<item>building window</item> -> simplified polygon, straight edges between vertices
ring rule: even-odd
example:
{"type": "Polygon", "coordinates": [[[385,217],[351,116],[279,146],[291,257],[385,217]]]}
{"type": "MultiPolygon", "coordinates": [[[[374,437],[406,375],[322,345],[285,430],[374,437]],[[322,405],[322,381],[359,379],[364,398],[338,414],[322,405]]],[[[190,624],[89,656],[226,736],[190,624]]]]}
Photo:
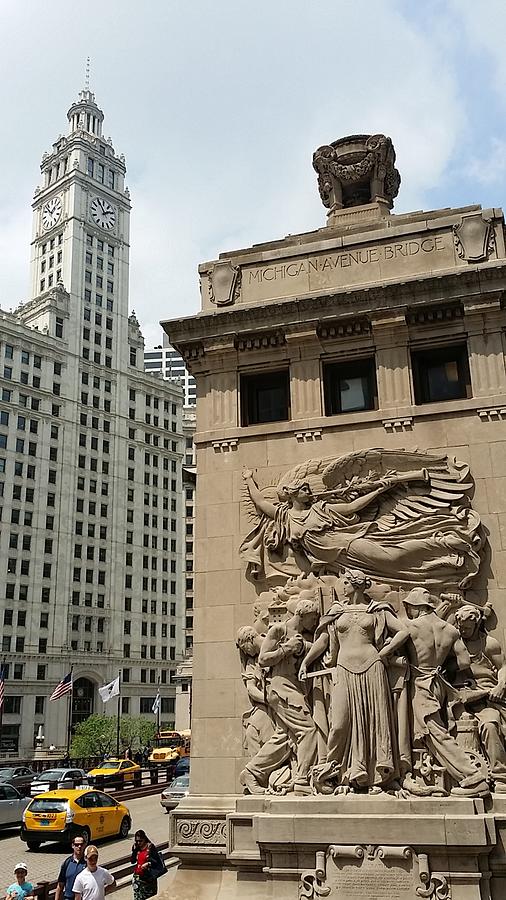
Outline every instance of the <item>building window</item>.
{"type": "Polygon", "coordinates": [[[464,398],[472,396],[467,350],[466,345],[455,345],[449,347],[427,350],[416,351],[411,353],[415,399],[415,403],[420,404],[464,398]]]}
{"type": "Polygon", "coordinates": [[[377,407],[377,394],[374,358],[360,360],[352,363],[344,363],[326,364],[323,371],[324,381],[325,414],[329,415],[373,409],[377,407]]]}
{"type": "Polygon", "coordinates": [[[245,426],[270,422],[287,420],[290,416],[289,384],[288,371],[277,371],[260,374],[242,375],[240,383],[241,397],[241,424],[245,426]]]}

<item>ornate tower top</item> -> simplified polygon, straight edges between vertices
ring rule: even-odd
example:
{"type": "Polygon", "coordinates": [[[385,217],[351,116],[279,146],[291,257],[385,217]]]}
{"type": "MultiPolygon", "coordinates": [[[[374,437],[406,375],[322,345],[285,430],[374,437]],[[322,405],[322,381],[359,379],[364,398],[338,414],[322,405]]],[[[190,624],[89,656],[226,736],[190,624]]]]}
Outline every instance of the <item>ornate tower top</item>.
{"type": "Polygon", "coordinates": [[[313,166],[318,175],[318,187],[323,204],[328,210],[329,224],[336,224],[336,220],[344,218],[338,211],[345,209],[369,206],[374,218],[388,214],[398,193],[401,179],[395,164],[396,155],[391,139],[381,134],[375,135],[354,135],[341,138],[328,145],[320,146],[313,155],[313,166]]]}
{"type": "Polygon", "coordinates": [[[87,87],[79,93],[78,99],[69,109],[67,115],[70,125],[69,134],[80,130],[99,137],[102,135],[102,125],[104,117],[104,113],[97,105],[95,101],[95,95],[87,87]]]}

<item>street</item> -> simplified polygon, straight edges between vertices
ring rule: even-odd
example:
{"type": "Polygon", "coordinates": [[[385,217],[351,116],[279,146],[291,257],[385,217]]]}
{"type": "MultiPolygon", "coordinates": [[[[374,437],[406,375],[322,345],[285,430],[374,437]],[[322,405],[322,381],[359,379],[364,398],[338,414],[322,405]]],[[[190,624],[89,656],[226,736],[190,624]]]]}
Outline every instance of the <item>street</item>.
{"type": "MultiPolygon", "coordinates": [[[[5,890],[14,880],[13,870],[16,863],[24,860],[28,867],[28,880],[35,884],[42,880],[56,880],[62,860],[71,852],[67,847],[53,843],[43,844],[38,852],[28,851],[25,843],[19,838],[19,828],[0,830],[0,896],[4,895],[5,890]]],[[[143,828],[154,844],[168,840],[168,816],[160,805],[158,795],[150,796],[126,801],[125,805],[129,808],[132,819],[132,827],[130,836],[123,840],[109,839],[98,843],[99,853],[99,864],[107,867],[107,863],[123,856],[130,852],[133,841],[133,833],[139,828],[143,828]]]]}

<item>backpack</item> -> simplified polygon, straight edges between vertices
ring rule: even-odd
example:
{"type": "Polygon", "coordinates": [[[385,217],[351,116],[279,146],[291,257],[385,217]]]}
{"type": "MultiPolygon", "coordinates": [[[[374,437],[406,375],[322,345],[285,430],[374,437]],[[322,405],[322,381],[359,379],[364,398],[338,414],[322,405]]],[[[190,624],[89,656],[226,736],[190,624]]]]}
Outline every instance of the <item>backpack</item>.
{"type": "Polygon", "coordinates": [[[150,856],[151,865],[149,872],[150,876],[157,879],[163,875],[168,871],[165,862],[162,857],[158,850],[153,846],[150,856]]]}

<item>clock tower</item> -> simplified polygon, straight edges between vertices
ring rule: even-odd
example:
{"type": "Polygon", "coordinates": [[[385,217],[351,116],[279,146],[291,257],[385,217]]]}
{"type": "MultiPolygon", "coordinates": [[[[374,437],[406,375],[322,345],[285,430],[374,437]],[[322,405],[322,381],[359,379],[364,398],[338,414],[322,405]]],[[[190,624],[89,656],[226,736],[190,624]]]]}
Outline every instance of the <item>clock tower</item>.
{"type": "MultiPolygon", "coordinates": [[[[130,198],[124,180],[126,169],[124,156],[116,154],[110,138],[104,138],[102,131],[104,115],[90,90],[84,89],[68,111],[69,133],[57,139],[50,152],[43,155],[41,166],[43,182],[35,191],[31,261],[31,299],[39,298],[60,284],[70,296],[68,316],[74,324],[90,321],[94,324],[96,315],[114,319],[109,347],[89,348],[89,360],[99,365],[117,365],[119,360],[114,358],[114,347],[120,346],[127,337],[130,198]]],[[[82,357],[83,353],[81,327],[71,327],[65,330],[69,348],[82,357]]],[[[46,319],[45,323],[53,334],[53,324],[46,319]]]]}

